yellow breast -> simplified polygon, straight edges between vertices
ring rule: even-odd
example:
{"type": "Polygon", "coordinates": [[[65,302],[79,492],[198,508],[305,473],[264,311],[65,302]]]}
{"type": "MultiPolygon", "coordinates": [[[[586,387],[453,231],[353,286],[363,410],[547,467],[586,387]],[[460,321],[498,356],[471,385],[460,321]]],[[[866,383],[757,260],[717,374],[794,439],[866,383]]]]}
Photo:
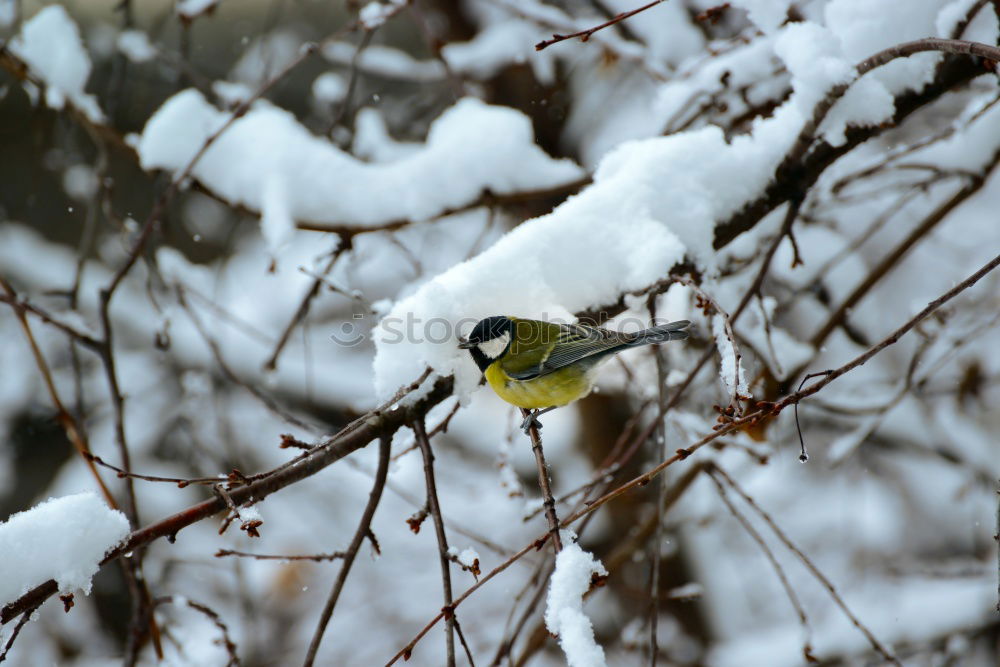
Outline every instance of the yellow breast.
{"type": "Polygon", "coordinates": [[[535,409],[566,405],[588,394],[593,384],[591,374],[585,369],[575,366],[570,366],[540,377],[529,380],[521,381],[510,378],[496,363],[487,368],[484,374],[488,382],[498,396],[509,403],[522,408],[535,409]]]}

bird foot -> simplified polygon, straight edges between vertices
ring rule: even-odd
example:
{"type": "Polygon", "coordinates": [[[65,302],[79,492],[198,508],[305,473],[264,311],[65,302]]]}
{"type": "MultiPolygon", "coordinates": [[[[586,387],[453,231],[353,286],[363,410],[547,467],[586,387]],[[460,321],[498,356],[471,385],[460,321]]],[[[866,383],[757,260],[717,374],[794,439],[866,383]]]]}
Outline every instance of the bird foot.
{"type": "Polygon", "coordinates": [[[538,421],[536,412],[532,411],[525,417],[520,426],[520,428],[526,435],[530,435],[530,430],[533,426],[538,430],[542,430],[542,425],[540,421],[538,421]]]}

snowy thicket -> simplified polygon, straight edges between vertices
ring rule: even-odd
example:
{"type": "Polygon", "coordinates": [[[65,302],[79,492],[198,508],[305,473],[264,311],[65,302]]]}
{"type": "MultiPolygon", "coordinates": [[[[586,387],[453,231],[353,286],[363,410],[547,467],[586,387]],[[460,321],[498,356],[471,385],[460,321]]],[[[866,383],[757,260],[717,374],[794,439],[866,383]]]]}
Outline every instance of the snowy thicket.
{"type": "Polygon", "coordinates": [[[1000,89],[994,60],[957,54],[974,41],[987,56],[1000,38],[1000,4],[983,0],[668,0],[619,21],[643,0],[450,0],[270,3],[188,0],[158,3],[0,2],[6,157],[0,211],[0,650],[10,664],[292,664],[377,665],[406,655],[416,664],[581,665],[799,665],[813,659],[834,664],[997,665],[1000,448],[1000,271],[962,284],[1000,251],[1000,89]],[[568,521],[555,553],[530,440],[517,429],[522,415],[494,395],[459,342],[482,317],[500,314],[636,331],[660,320],[692,319],[688,341],[627,352],[603,367],[593,395],[541,418],[557,516],[568,521]],[[808,396],[796,395],[807,375],[848,365],[957,285],[965,288],[877,354],[808,396]],[[594,501],[655,468],[614,499],[594,501]],[[799,462],[799,432],[810,456],[799,462]]]}

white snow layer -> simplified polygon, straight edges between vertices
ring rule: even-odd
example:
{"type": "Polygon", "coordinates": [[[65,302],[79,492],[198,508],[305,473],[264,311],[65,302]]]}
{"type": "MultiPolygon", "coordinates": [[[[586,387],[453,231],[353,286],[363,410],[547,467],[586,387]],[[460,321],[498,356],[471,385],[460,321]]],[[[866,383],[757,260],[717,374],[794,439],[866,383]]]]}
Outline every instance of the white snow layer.
{"type": "Polygon", "coordinates": [[[50,579],[56,580],[60,593],[82,590],[89,595],[92,579],[106,553],[118,545],[129,533],[129,523],[122,513],[107,506],[105,502],[93,493],[85,493],[50,499],[28,510],[14,514],[0,525],[0,606],[13,601],[32,588],[50,579]]]}
{"type": "Polygon", "coordinates": [[[786,19],[791,0],[733,0],[732,5],[746,9],[750,20],[764,32],[768,34],[776,30],[786,19]]]}
{"type": "Polygon", "coordinates": [[[596,642],[591,621],[583,611],[583,597],[589,589],[593,575],[607,576],[607,572],[603,565],[589,553],[583,550],[575,541],[575,535],[569,531],[562,531],[564,546],[557,556],[555,568],[551,577],[547,596],[544,620],[549,632],[558,636],[560,645],[566,656],[567,664],[571,667],[594,667],[606,664],[604,652],[601,646],[596,642]]]}
{"type": "Polygon", "coordinates": [[[104,116],[95,98],[85,93],[84,89],[91,71],[91,63],[76,24],[61,5],[51,5],[44,8],[24,24],[20,34],[10,41],[9,49],[27,64],[32,74],[45,82],[45,104],[54,109],[62,109],[68,101],[95,123],[103,122],[104,116]]]}
{"type": "Polygon", "coordinates": [[[193,19],[214,9],[217,5],[219,0],[178,0],[175,7],[177,14],[183,18],[189,20],[193,19]]]}
{"type": "MultiPolygon", "coordinates": [[[[367,164],[344,152],[325,139],[313,135],[288,112],[262,100],[220,136],[196,164],[191,174],[218,196],[261,213],[269,241],[287,240],[294,220],[373,226],[399,220],[424,220],[473,202],[487,189],[496,195],[554,187],[581,178],[582,170],[570,160],[553,160],[534,144],[530,120],[520,112],[466,97],[444,112],[432,125],[422,149],[391,163],[367,164]]],[[[148,120],[138,147],[142,168],[182,171],[212,133],[230,119],[230,114],[215,108],[197,90],[190,89],[174,95],[148,120]]]]}
{"type": "Polygon", "coordinates": [[[737,358],[734,346],[726,331],[724,318],[717,314],[712,319],[712,329],[720,359],[720,376],[730,395],[745,396],[750,396],[749,388],[742,365],[737,358]]]}
{"type": "Polygon", "coordinates": [[[406,0],[391,0],[385,3],[379,2],[375,0],[362,7],[359,11],[358,17],[360,22],[366,29],[371,30],[380,26],[406,3],[406,0]]]}
{"type": "MultiPolygon", "coordinates": [[[[756,120],[749,134],[726,139],[718,128],[707,127],[667,136],[625,142],[602,157],[591,185],[546,215],[523,223],[482,254],[443,273],[395,305],[376,330],[376,394],[385,399],[430,367],[440,376],[455,375],[457,393],[464,401],[479,382],[480,373],[454,342],[483,317],[500,314],[532,318],[572,320],[572,313],[617,301],[622,293],[641,289],[663,278],[672,265],[686,256],[710,279],[715,273],[714,228],[761,192],[819,101],[837,84],[853,82],[820,127],[825,141],[842,144],[847,126],[882,123],[894,113],[893,94],[923,86],[934,62],[910,58],[896,69],[880,68],[856,80],[855,63],[895,41],[933,32],[938,10],[925,0],[898,8],[901,26],[893,26],[891,38],[862,20],[863,37],[848,33],[855,23],[846,19],[855,9],[865,16],[877,11],[860,0],[834,0],[825,7],[826,26],[809,21],[774,27],[788,2],[741,2],[762,25],[774,31],[773,50],[791,72],[793,93],[770,118],[756,120]]],[[[661,100],[659,112],[670,106],[675,94],[661,100]]]]}
{"type": "Polygon", "coordinates": [[[552,213],[524,222],[480,255],[441,274],[395,306],[376,328],[376,393],[384,399],[431,367],[441,376],[455,374],[457,394],[464,398],[478,385],[481,375],[466,353],[456,347],[457,336],[466,335],[478,319],[499,314],[539,319],[572,321],[574,312],[617,301],[622,293],[642,289],[664,277],[673,265],[690,256],[708,276],[714,272],[714,224],[736,211],[766,185],[778,160],[800,128],[801,115],[788,106],[785,113],[779,111],[771,124],[758,126],[758,137],[740,136],[728,143],[719,128],[709,127],[686,133],[625,143],[602,159],[591,186],[557,207],[552,213]]]}
{"type": "Polygon", "coordinates": [[[118,50],[134,63],[143,63],[151,60],[157,56],[157,50],[151,43],[146,33],[140,30],[125,30],[119,34],[116,43],[118,50]]]}

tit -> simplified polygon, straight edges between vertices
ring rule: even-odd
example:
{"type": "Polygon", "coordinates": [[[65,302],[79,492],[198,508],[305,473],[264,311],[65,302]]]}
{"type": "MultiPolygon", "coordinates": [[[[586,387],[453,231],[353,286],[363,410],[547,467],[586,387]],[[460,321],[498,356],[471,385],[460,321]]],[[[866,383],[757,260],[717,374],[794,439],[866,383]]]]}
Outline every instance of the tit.
{"type": "Polygon", "coordinates": [[[467,349],[497,395],[507,402],[530,411],[520,427],[527,433],[533,424],[540,428],[539,415],[572,402],[587,395],[592,389],[599,365],[621,351],[642,346],[687,338],[690,321],[682,320],[628,334],[579,324],[561,324],[503,316],[491,316],[478,322],[466,341],[461,341],[458,348],[467,349]]]}

